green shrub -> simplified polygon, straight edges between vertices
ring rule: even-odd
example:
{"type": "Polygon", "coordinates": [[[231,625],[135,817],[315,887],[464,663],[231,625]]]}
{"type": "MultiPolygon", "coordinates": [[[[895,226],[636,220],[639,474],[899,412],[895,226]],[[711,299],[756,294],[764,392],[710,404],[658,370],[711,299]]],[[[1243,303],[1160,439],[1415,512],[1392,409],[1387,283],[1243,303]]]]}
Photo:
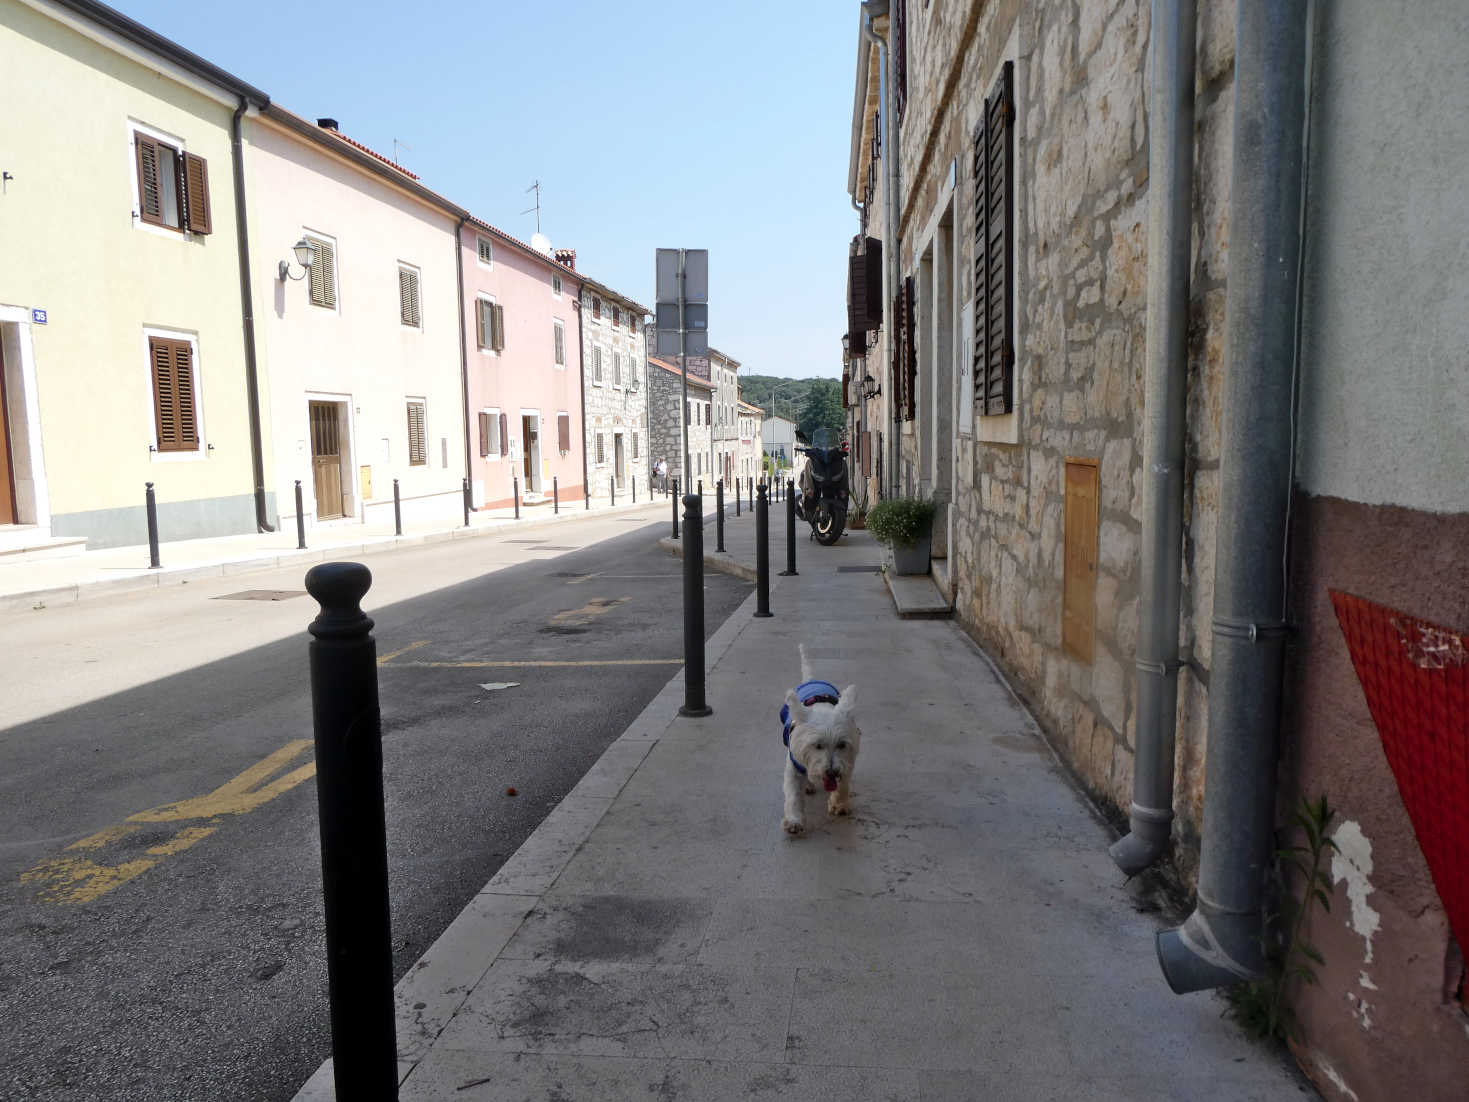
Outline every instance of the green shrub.
{"type": "Polygon", "coordinates": [[[895,498],[881,501],[872,508],[867,517],[867,529],[880,541],[904,548],[915,546],[922,538],[930,533],[935,511],[933,502],[915,498],[895,498]]]}

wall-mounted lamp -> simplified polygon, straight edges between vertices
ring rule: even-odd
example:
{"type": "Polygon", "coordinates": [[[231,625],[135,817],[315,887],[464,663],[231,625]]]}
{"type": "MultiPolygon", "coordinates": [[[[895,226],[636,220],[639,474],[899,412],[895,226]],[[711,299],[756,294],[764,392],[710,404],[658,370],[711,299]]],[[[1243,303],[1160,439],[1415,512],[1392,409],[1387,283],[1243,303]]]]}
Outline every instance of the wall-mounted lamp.
{"type": "Polygon", "coordinates": [[[278,276],[279,280],[283,282],[289,279],[298,280],[305,279],[311,264],[315,258],[317,248],[303,235],[293,247],[293,252],[297,262],[303,269],[302,276],[290,276],[290,262],[285,260],[279,261],[278,276]]]}
{"type": "Polygon", "coordinates": [[[861,381],[861,395],[864,400],[877,397],[881,394],[881,390],[875,379],[869,374],[865,374],[861,381]]]}
{"type": "Polygon", "coordinates": [[[850,335],[843,335],[841,340],[842,346],[842,361],[845,366],[850,363],[850,335]]]}

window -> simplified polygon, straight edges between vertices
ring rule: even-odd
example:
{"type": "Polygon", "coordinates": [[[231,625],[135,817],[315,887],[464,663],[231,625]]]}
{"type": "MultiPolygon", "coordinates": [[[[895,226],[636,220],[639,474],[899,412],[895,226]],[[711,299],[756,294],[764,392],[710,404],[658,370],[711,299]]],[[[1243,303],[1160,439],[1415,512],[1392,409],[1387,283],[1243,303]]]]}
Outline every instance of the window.
{"type": "Polygon", "coordinates": [[[621,322],[621,309],[614,306],[612,309],[612,324],[614,328],[618,327],[621,322]]]}
{"type": "Polygon", "coordinates": [[[159,452],[198,451],[199,441],[193,346],[189,340],[149,337],[148,342],[155,406],[156,447],[159,452]]]}
{"type": "Polygon", "coordinates": [[[597,320],[601,318],[601,301],[599,297],[593,296],[592,300],[593,314],[593,319],[597,320]]]}
{"type": "Polygon", "coordinates": [[[503,307],[487,298],[478,298],[476,302],[476,323],[478,344],[481,350],[490,351],[501,351],[505,346],[503,307]]]}
{"type": "Polygon", "coordinates": [[[418,270],[400,264],[398,271],[400,298],[400,324],[407,327],[422,328],[418,270]]]}
{"type": "Polygon", "coordinates": [[[134,129],[133,138],[138,219],[146,224],[207,236],[212,230],[206,159],[182,151],[182,143],[171,144],[163,138],[134,129]]]}
{"type": "Polygon", "coordinates": [[[570,433],[571,429],[569,412],[558,413],[558,450],[564,457],[571,449],[571,440],[570,433]]]}
{"type": "Polygon", "coordinates": [[[560,320],[554,320],[553,325],[554,362],[557,367],[564,367],[566,362],[565,353],[564,325],[560,320]]]}
{"type": "Polygon", "coordinates": [[[685,419],[686,424],[692,423],[693,419],[693,409],[692,402],[686,400],[685,419]]]}
{"type": "Polygon", "coordinates": [[[635,431],[632,435],[632,458],[637,460],[640,456],[639,447],[639,434],[635,431]]]}
{"type": "Polygon", "coordinates": [[[621,354],[614,351],[612,358],[613,364],[613,383],[614,387],[622,387],[622,361],[621,354]]]}
{"type": "Polygon", "coordinates": [[[635,334],[637,331],[637,317],[631,312],[629,312],[628,319],[628,326],[629,332],[635,334]]]}
{"type": "Polygon", "coordinates": [[[552,290],[555,297],[560,298],[562,294],[562,281],[560,275],[552,275],[552,290]]]}
{"type": "Polygon", "coordinates": [[[599,346],[594,348],[593,353],[593,383],[600,386],[603,380],[602,355],[602,348],[599,346]]]}
{"type": "Polygon", "coordinates": [[[426,465],[425,403],[422,399],[412,400],[407,401],[408,449],[410,466],[426,465]]]}
{"type": "Polygon", "coordinates": [[[604,445],[604,436],[601,432],[595,435],[595,462],[599,465],[604,464],[605,460],[604,445]]]}
{"type": "Polygon", "coordinates": [[[1006,61],[986,102],[973,139],[975,230],[975,325],[973,359],[974,392],[981,416],[1007,415],[1014,410],[1014,328],[1013,309],[1012,206],[1014,125],[1013,62],[1006,61]]]}
{"type": "Polygon", "coordinates": [[[477,254],[478,262],[488,267],[493,267],[493,244],[490,239],[481,235],[477,235],[477,254]]]}
{"type": "Polygon", "coordinates": [[[336,309],[337,301],[334,244],[324,239],[306,234],[306,239],[315,247],[315,253],[309,271],[309,296],[312,304],[326,308],[336,309]]]}

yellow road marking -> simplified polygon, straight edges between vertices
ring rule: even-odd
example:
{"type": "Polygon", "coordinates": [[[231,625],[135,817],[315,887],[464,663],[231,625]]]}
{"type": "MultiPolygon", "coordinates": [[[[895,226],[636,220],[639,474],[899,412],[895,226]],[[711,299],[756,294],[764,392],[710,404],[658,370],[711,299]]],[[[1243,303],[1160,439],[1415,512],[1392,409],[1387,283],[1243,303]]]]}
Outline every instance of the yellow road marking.
{"type": "Polygon", "coordinates": [[[398,650],[382,656],[377,659],[377,664],[380,666],[385,664],[391,660],[411,651],[427,645],[429,641],[423,640],[414,642],[398,650]]]}
{"type": "Polygon", "coordinates": [[[546,668],[662,665],[683,665],[683,659],[637,659],[572,661],[564,660],[499,660],[444,662],[412,661],[398,663],[396,668],[464,668],[539,667],[546,668]]]}
{"type": "Polygon", "coordinates": [[[567,584],[572,585],[578,585],[583,584],[595,578],[602,576],[602,572],[595,572],[576,578],[570,580],[567,584]]]}
{"type": "Polygon", "coordinates": [[[218,816],[245,814],[316,774],[315,761],[306,763],[266,783],[267,779],[301,755],[313,742],[302,739],[292,741],[205,796],[159,806],[128,817],[124,823],[106,827],[67,846],[67,851],[99,851],[139,831],[142,823],[159,823],[193,819],[209,819],[207,824],[184,827],[168,839],[146,849],[146,856],[107,865],[82,857],[59,856],[40,863],[20,876],[21,882],[40,885],[40,899],[63,903],[84,903],[92,901],[140,875],[166,857],[181,853],[218,830],[218,816]]]}
{"type": "Polygon", "coordinates": [[[550,622],[554,624],[567,625],[580,625],[589,623],[596,618],[604,615],[616,607],[629,601],[628,596],[618,598],[594,598],[581,608],[562,611],[553,616],[550,622]]]}

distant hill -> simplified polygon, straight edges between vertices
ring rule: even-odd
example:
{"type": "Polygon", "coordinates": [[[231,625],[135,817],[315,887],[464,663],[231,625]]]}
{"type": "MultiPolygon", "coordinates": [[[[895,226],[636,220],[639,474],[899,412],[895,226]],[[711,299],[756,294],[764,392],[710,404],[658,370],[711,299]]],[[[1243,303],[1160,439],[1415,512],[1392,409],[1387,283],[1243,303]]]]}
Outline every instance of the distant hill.
{"type": "Polygon", "coordinates": [[[842,430],[841,386],[839,380],[827,378],[792,379],[752,374],[740,374],[740,389],[743,400],[762,409],[767,417],[772,416],[771,399],[774,386],[775,414],[794,421],[802,432],[809,437],[816,427],[825,427],[834,435],[842,430]]]}

